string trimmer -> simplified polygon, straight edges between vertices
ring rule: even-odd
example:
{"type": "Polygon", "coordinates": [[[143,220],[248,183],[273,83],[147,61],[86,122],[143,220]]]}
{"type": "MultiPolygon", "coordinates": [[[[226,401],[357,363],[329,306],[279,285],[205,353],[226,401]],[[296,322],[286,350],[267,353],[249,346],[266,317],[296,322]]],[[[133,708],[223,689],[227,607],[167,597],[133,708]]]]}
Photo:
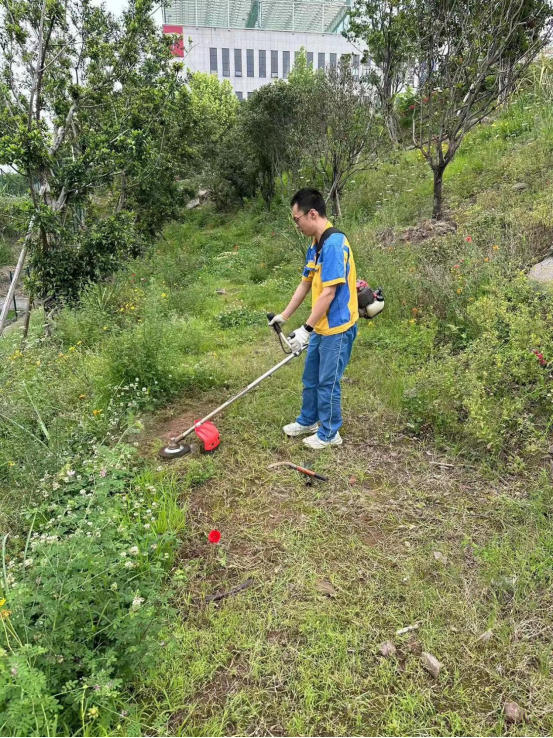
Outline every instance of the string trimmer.
{"type": "MultiPolygon", "coordinates": [[[[282,346],[287,354],[286,358],[273,367],[251,383],[247,387],[203,418],[197,421],[189,428],[179,435],[170,439],[169,444],[159,451],[159,455],[165,459],[171,459],[183,456],[191,452],[193,448],[189,443],[183,443],[184,439],[194,432],[200,440],[200,450],[204,453],[213,452],[220,444],[220,435],[215,425],[209,421],[225,409],[257,386],[265,379],[269,377],[296,357],[300,355],[301,351],[293,351],[279,324],[275,323],[273,327],[278,336],[282,346]]],[[[269,321],[274,318],[274,314],[270,312],[267,316],[269,321]]]]}

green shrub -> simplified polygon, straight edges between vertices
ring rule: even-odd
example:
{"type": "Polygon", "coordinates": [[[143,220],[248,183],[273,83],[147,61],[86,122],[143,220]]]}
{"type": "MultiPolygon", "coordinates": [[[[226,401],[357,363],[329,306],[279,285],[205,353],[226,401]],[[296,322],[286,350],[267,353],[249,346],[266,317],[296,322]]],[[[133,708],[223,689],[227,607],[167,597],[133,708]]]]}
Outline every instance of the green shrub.
{"type": "Polygon", "coordinates": [[[111,216],[99,221],[82,233],[78,242],[75,236],[60,230],[58,247],[47,252],[35,248],[30,261],[33,277],[30,286],[36,295],[53,295],[70,303],[77,300],[82,290],[90,283],[101,281],[119,269],[124,262],[144,252],[147,243],[137,228],[132,214],[121,212],[115,216],[111,216]]]}
{"type": "Polygon", "coordinates": [[[553,339],[549,328],[553,313],[553,294],[536,290],[523,275],[515,279],[499,281],[466,310],[476,334],[463,351],[454,354],[451,349],[442,348],[440,357],[428,364],[415,375],[405,398],[405,405],[412,423],[419,429],[425,426],[432,428],[436,433],[463,443],[474,453],[490,453],[496,458],[501,456],[514,461],[519,453],[533,453],[544,447],[550,425],[553,393],[549,371],[553,365],[553,339]]]}
{"type": "Polygon", "coordinates": [[[13,258],[11,246],[5,241],[4,241],[0,235],[0,267],[11,264],[13,258]]]}
{"type": "MultiPolygon", "coordinates": [[[[123,703],[122,688],[159,649],[158,638],[167,612],[168,591],[161,595],[160,585],[172,561],[176,542],[174,534],[167,526],[166,493],[123,470],[132,461],[128,452],[102,453],[76,471],[67,466],[60,474],[43,481],[42,501],[31,515],[27,541],[17,541],[3,549],[2,601],[0,605],[3,647],[0,653],[0,722],[5,735],[42,735],[107,734],[112,724],[119,722],[123,703]]],[[[173,531],[183,525],[171,512],[173,531]]]]}

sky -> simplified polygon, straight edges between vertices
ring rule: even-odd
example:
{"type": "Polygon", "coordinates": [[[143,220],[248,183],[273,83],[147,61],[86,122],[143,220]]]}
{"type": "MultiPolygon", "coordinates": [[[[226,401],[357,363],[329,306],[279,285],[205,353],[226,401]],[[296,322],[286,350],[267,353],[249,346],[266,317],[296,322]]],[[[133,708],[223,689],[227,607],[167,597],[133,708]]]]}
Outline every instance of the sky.
{"type": "MultiPolygon", "coordinates": [[[[127,4],[127,0],[103,0],[108,10],[116,14],[120,12],[127,4]]],[[[162,16],[161,7],[159,7],[155,14],[156,19],[161,26],[162,20],[162,16]]],[[[100,0],[95,0],[95,4],[100,4],[100,0]]]]}

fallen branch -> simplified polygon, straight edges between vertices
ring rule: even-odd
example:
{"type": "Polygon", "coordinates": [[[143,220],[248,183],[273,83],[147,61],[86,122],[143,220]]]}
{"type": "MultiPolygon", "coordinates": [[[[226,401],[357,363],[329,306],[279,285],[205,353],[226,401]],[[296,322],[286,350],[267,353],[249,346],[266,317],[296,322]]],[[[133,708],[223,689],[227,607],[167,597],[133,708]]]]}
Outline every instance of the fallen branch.
{"type": "Polygon", "coordinates": [[[236,594],[248,588],[254,584],[254,579],[249,579],[244,582],[228,591],[207,596],[204,598],[203,602],[207,603],[219,601],[225,598],[236,594]]]}

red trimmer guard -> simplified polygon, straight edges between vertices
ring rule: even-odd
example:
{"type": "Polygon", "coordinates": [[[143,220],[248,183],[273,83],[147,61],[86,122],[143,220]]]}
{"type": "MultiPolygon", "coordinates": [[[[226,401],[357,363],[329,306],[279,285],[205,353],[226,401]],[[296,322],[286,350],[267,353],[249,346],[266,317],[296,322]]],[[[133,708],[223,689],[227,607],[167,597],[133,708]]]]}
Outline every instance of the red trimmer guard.
{"type": "MultiPolygon", "coordinates": [[[[204,453],[209,453],[216,449],[220,443],[220,437],[219,432],[213,423],[207,421],[195,429],[196,436],[201,440],[204,453]]],[[[197,419],[195,422],[199,422],[197,419]]]]}

